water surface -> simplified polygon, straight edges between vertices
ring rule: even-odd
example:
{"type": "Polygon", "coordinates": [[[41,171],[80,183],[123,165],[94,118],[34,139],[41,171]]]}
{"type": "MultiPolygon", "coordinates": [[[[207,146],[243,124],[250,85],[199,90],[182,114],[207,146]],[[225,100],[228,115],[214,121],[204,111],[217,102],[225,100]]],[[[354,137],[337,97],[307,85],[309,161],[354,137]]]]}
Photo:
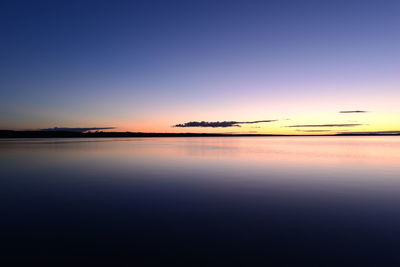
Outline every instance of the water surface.
{"type": "Polygon", "coordinates": [[[83,263],[88,265],[167,266],[229,266],[233,264],[245,266],[294,266],[305,263],[309,266],[343,265],[360,266],[399,266],[400,258],[397,254],[400,241],[400,137],[343,137],[250,137],[78,139],[30,139],[0,140],[0,211],[1,261],[8,263],[51,263],[57,265],[83,263]]]}

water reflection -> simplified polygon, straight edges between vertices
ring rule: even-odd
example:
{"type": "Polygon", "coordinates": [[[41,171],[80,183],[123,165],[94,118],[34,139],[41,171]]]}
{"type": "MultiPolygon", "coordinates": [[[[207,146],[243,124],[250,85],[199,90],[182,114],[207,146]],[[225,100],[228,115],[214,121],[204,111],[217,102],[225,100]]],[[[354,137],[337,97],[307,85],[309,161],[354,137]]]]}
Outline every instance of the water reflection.
{"type": "Polygon", "coordinates": [[[268,137],[236,138],[164,138],[0,140],[0,157],[2,176],[0,183],[2,223],[3,251],[7,252],[7,260],[46,261],[80,261],[104,263],[119,261],[142,265],[227,265],[235,263],[248,264],[292,264],[302,262],[320,264],[348,262],[368,264],[397,263],[396,245],[400,238],[400,210],[398,206],[400,195],[400,137],[268,137]]]}

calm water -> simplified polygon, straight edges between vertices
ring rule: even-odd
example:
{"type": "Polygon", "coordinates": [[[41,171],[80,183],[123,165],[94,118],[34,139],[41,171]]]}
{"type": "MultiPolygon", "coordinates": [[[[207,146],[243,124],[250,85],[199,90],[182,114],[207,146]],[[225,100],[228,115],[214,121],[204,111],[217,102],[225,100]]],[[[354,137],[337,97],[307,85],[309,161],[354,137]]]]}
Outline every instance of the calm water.
{"type": "Polygon", "coordinates": [[[74,266],[78,263],[113,266],[181,265],[186,266],[229,266],[233,264],[245,266],[297,266],[306,263],[310,266],[343,265],[358,266],[400,266],[400,137],[236,137],[232,138],[164,138],[0,140],[0,164],[1,168],[0,191],[0,260],[12,264],[42,262],[74,266]]]}

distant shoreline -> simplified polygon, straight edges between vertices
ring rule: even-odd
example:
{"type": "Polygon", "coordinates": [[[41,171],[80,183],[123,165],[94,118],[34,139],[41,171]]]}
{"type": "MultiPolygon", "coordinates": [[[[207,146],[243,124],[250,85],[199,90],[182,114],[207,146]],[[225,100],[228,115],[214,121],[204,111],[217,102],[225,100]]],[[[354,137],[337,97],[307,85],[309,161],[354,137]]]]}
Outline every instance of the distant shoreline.
{"type": "Polygon", "coordinates": [[[133,132],[90,132],[84,133],[80,132],[58,131],[22,131],[4,130],[0,130],[0,138],[100,138],[113,137],[117,138],[136,137],[267,137],[280,136],[284,137],[291,136],[399,136],[399,133],[395,134],[373,133],[352,133],[340,134],[308,135],[290,135],[268,134],[229,134],[207,133],[155,133],[133,132]]]}

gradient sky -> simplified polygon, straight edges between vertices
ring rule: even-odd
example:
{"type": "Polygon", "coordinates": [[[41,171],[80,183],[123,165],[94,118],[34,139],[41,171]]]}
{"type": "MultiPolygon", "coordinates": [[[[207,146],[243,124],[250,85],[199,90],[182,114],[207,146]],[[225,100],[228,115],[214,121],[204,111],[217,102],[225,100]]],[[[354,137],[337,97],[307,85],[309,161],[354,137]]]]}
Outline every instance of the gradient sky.
{"type": "Polygon", "coordinates": [[[35,1],[3,0],[0,4],[0,129],[36,129],[54,127],[115,127],[122,131],[185,132],[319,133],[316,131],[395,131],[400,129],[400,1],[337,0],[215,1],[81,1],[35,1]],[[171,127],[191,121],[226,121],[243,122],[278,119],[274,122],[252,123],[229,127],[171,127]],[[338,113],[352,110],[369,111],[353,113],[338,113]],[[337,126],[351,123],[354,126],[337,126]]]}

